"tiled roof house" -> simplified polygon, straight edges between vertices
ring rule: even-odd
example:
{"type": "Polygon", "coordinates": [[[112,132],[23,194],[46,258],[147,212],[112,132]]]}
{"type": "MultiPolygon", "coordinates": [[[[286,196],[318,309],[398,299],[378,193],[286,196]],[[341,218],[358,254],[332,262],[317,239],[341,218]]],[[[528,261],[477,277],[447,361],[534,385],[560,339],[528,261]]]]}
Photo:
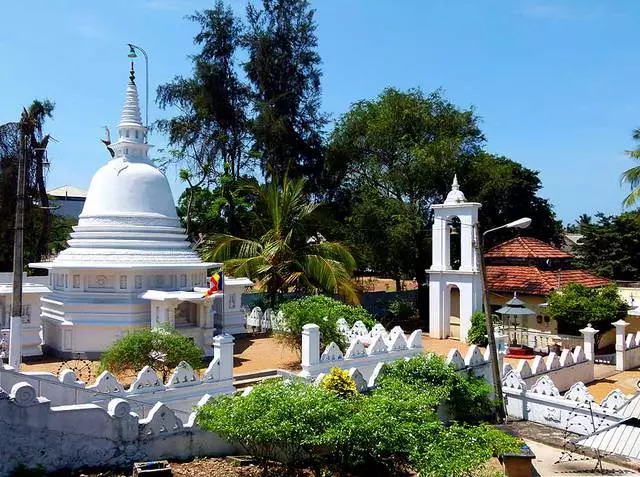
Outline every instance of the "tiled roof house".
{"type": "Polygon", "coordinates": [[[601,287],[610,284],[609,280],[597,276],[583,270],[571,269],[572,254],[530,237],[517,237],[494,247],[485,253],[485,257],[488,289],[493,292],[511,293],[516,292],[528,295],[548,296],[553,289],[559,288],[569,283],[579,283],[589,287],[601,287]]]}

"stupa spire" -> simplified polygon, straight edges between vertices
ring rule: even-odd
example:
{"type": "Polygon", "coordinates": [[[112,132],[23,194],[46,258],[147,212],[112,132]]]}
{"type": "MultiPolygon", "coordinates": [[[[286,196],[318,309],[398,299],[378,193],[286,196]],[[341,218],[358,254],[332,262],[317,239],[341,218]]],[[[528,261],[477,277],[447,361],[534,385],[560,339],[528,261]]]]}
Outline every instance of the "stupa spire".
{"type": "Polygon", "coordinates": [[[115,158],[121,158],[126,161],[141,161],[148,162],[147,151],[152,147],[145,142],[147,129],[142,123],[138,92],[135,80],[135,71],[132,61],[129,73],[129,79],[125,94],[125,100],[122,109],[120,121],[118,125],[119,137],[118,141],[111,145],[111,149],[114,153],[115,158]]]}
{"type": "Polygon", "coordinates": [[[129,81],[126,92],[125,102],[122,110],[121,119],[119,127],[125,124],[128,126],[137,126],[142,127],[141,115],[137,87],[135,83],[135,73],[133,63],[131,61],[131,67],[129,81]]]}

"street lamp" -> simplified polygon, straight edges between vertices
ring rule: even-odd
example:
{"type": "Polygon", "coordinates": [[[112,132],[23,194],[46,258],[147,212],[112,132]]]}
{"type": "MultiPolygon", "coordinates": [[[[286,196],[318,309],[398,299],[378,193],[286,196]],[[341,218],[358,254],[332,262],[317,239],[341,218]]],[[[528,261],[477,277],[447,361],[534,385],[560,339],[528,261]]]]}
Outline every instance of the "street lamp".
{"type": "Polygon", "coordinates": [[[136,50],[140,51],[143,55],[145,59],[145,77],[146,81],[145,96],[145,124],[146,130],[145,139],[145,143],[149,142],[148,141],[149,121],[148,123],[149,103],[149,86],[148,63],[148,56],[145,50],[138,46],[132,44],[128,44],[130,50],[128,54],[128,58],[137,58],[136,50]]]}
{"type": "Polygon", "coordinates": [[[479,260],[481,270],[483,297],[483,301],[488,339],[488,343],[492,365],[492,371],[495,395],[498,402],[497,416],[500,423],[504,422],[505,415],[501,381],[501,371],[499,368],[498,358],[490,306],[487,285],[486,270],[483,253],[484,245],[484,239],[487,234],[505,228],[527,228],[533,221],[529,218],[524,217],[504,225],[487,230],[480,235],[479,225],[476,228],[476,234],[475,245],[479,260]]]}

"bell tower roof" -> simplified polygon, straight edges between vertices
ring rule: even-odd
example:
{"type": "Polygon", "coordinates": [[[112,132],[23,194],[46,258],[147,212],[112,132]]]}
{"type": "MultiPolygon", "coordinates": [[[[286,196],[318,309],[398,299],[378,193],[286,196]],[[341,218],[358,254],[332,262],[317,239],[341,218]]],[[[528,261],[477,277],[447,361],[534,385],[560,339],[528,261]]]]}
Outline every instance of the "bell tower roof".
{"type": "Polygon", "coordinates": [[[455,173],[454,176],[451,190],[448,194],[443,204],[455,204],[463,202],[467,202],[464,194],[459,188],[459,184],[455,173]]]}

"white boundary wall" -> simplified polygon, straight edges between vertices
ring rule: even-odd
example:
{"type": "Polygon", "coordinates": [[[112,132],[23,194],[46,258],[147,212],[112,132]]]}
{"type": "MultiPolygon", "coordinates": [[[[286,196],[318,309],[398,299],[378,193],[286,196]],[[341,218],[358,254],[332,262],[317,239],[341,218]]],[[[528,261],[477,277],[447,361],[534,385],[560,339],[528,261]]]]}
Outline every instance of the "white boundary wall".
{"type": "Polygon", "coordinates": [[[582,435],[589,435],[603,428],[616,423],[629,416],[629,412],[636,407],[637,396],[630,400],[619,390],[614,390],[607,395],[600,404],[596,402],[582,382],[575,382],[563,397],[548,375],[540,376],[532,386],[528,386],[515,370],[511,370],[505,376],[502,383],[507,415],[513,418],[535,422],[548,426],[582,435]]]}
{"type": "Polygon", "coordinates": [[[423,354],[421,329],[416,330],[407,338],[400,327],[395,327],[388,334],[382,325],[375,325],[369,333],[363,323],[359,321],[354,326],[362,329],[362,336],[352,335],[350,343],[345,353],[342,352],[336,343],[332,342],[320,354],[320,330],[318,325],[314,324],[303,325],[302,338],[302,370],[298,375],[309,378],[314,378],[321,373],[325,373],[335,367],[343,369],[357,368],[365,379],[369,380],[377,364],[416,355],[423,354]]]}
{"type": "Polygon", "coordinates": [[[13,386],[10,396],[0,389],[0,415],[2,419],[2,437],[0,441],[0,475],[9,475],[20,464],[33,468],[41,465],[47,472],[63,469],[77,469],[83,467],[118,467],[130,465],[134,462],[164,459],[188,459],[194,456],[215,456],[235,454],[238,449],[215,434],[202,430],[194,424],[195,412],[184,424],[171,409],[159,402],[154,405],[147,418],[141,419],[132,411],[128,402],[118,398],[109,401],[106,409],[94,404],[52,407],[49,400],[36,396],[36,390],[29,383],[19,383],[13,386]]]}
{"type": "Polygon", "coordinates": [[[166,383],[162,382],[153,369],[147,366],[140,371],[130,387],[125,388],[114,375],[106,371],[99,376],[93,384],[87,385],[79,380],[72,370],[64,370],[59,377],[51,373],[41,372],[17,372],[11,366],[0,365],[0,388],[9,389],[21,382],[29,383],[36,391],[38,396],[45,396],[52,406],[94,403],[106,408],[112,398],[121,398],[127,400],[132,410],[144,417],[154,404],[160,401],[175,411],[185,420],[203,395],[226,394],[234,392],[233,379],[233,337],[229,335],[222,335],[214,337],[214,357],[201,379],[187,362],[180,363],[166,383]]]}

